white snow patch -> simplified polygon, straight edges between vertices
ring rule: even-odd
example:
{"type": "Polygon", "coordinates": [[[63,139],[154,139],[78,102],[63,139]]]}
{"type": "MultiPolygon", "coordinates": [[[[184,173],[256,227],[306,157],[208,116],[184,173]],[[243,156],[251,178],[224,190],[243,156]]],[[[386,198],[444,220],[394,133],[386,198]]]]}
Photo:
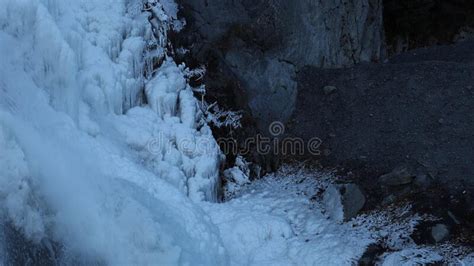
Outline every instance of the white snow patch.
{"type": "Polygon", "coordinates": [[[202,202],[203,207],[211,216],[212,220],[218,227],[225,246],[229,253],[232,265],[352,265],[364,252],[366,247],[375,241],[364,227],[356,231],[348,224],[340,224],[323,214],[319,204],[311,199],[322,187],[327,186],[328,176],[323,173],[315,172],[305,172],[295,168],[289,168],[274,175],[270,175],[249,185],[242,187],[232,200],[218,206],[202,202]]]}
{"type": "Polygon", "coordinates": [[[425,248],[409,248],[396,252],[390,253],[383,257],[381,265],[386,266],[393,266],[398,265],[402,266],[421,265],[425,265],[429,264],[438,263],[442,261],[443,257],[437,253],[432,250],[425,248]]]}

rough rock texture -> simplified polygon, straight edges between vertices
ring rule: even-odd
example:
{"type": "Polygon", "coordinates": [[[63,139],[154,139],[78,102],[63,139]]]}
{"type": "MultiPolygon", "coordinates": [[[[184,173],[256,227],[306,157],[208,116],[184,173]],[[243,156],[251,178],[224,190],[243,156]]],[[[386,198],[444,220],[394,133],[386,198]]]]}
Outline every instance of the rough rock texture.
{"type": "Polygon", "coordinates": [[[279,61],[275,58],[268,58],[255,52],[242,50],[238,51],[234,50],[226,54],[225,58],[232,70],[241,82],[243,92],[247,97],[247,103],[252,112],[252,116],[259,124],[260,128],[267,128],[272,121],[287,121],[293,110],[297,95],[296,91],[297,85],[295,81],[296,75],[294,66],[283,61],[279,61]]]}
{"type": "Polygon", "coordinates": [[[191,24],[192,30],[197,32],[199,36],[195,45],[196,52],[206,53],[206,49],[215,49],[217,43],[232,35],[234,41],[239,38],[248,45],[257,45],[266,52],[283,60],[289,61],[299,66],[314,65],[325,67],[347,66],[362,61],[378,60],[383,56],[384,46],[382,8],[382,0],[366,0],[358,1],[340,0],[324,1],[302,0],[289,1],[281,0],[237,0],[208,1],[204,0],[181,0],[186,16],[191,24]]]}
{"type": "Polygon", "coordinates": [[[304,0],[289,1],[285,0],[221,0],[217,1],[199,0],[181,0],[182,10],[189,24],[187,29],[182,34],[178,43],[191,48],[191,53],[198,61],[207,65],[210,72],[221,73],[220,77],[213,79],[237,78],[240,83],[238,87],[248,94],[247,103],[261,128],[274,120],[285,121],[294,109],[296,85],[292,78],[300,67],[307,65],[314,65],[322,67],[335,67],[348,66],[365,61],[377,61],[384,57],[384,38],[381,0],[363,0],[359,1],[341,0],[324,1],[304,0]]]}
{"type": "Polygon", "coordinates": [[[466,203],[472,207],[463,210],[465,214],[473,211],[474,171],[472,164],[474,157],[474,135],[472,131],[474,123],[474,61],[471,55],[474,48],[474,42],[465,42],[449,48],[437,47],[410,52],[393,59],[392,63],[361,65],[353,68],[333,70],[313,68],[307,68],[299,74],[299,87],[297,105],[288,133],[293,136],[298,136],[308,139],[319,136],[323,141],[323,156],[319,157],[325,166],[337,166],[342,164],[347,169],[359,173],[366,179],[373,183],[377,183],[377,178],[392,171],[398,167],[405,166],[414,169],[414,175],[392,175],[387,182],[404,184],[410,182],[402,180],[407,177],[419,179],[426,176],[452,189],[452,200],[466,203]],[[326,95],[323,88],[329,85],[338,87],[336,92],[326,95]]]}

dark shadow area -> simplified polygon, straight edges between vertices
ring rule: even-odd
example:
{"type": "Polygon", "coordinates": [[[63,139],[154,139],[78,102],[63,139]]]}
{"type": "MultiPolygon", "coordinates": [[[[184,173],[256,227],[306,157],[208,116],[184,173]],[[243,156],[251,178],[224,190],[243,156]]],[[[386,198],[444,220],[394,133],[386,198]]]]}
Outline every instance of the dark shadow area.
{"type": "Polygon", "coordinates": [[[468,30],[474,26],[474,1],[470,0],[384,0],[384,18],[386,37],[388,49],[390,54],[410,49],[435,45],[446,44],[452,43],[458,36],[461,31],[468,30]]]}

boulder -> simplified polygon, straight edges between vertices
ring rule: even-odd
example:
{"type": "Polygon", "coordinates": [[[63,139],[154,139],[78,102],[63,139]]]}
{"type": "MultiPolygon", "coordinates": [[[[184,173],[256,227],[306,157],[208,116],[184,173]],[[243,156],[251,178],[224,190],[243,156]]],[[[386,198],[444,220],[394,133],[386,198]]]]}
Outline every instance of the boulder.
{"type": "Polygon", "coordinates": [[[324,208],[326,212],[330,218],[340,222],[348,221],[357,216],[360,211],[362,210],[366,203],[366,199],[361,189],[357,185],[349,183],[350,184],[337,184],[329,186],[324,193],[323,198],[323,202],[324,208]]]}
{"type": "Polygon", "coordinates": [[[414,180],[416,176],[415,174],[414,174],[405,167],[399,167],[397,168],[396,168],[391,172],[387,174],[383,175],[379,178],[379,183],[383,186],[399,186],[411,184],[414,180]]]}
{"type": "Polygon", "coordinates": [[[325,95],[329,95],[337,91],[337,87],[333,86],[325,86],[323,89],[325,95]]]}
{"type": "Polygon", "coordinates": [[[431,235],[434,241],[437,243],[441,242],[445,240],[449,237],[450,233],[449,229],[446,225],[442,224],[438,224],[434,226],[433,226],[431,230],[431,235]]]}

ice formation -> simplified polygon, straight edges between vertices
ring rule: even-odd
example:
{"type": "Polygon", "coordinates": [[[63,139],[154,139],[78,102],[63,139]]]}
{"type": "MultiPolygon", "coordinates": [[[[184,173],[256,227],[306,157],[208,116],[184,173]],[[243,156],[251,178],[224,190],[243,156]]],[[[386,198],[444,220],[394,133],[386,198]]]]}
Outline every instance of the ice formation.
{"type": "MultiPolygon", "coordinates": [[[[23,240],[48,252],[40,256],[60,258],[60,263],[103,263],[113,265],[223,264],[227,258],[219,237],[206,215],[191,201],[216,200],[220,154],[207,126],[199,124],[200,114],[197,110],[197,103],[183,77],[183,68],[168,59],[150,80],[145,78],[146,59],[143,55],[153,35],[140,1],[118,0],[89,1],[65,0],[1,0],[0,21],[0,193],[0,220],[2,225],[0,257],[6,261],[22,262],[12,250],[13,242],[23,240]],[[17,234],[6,233],[8,226],[18,230],[17,234]]],[[[164,12],[168,12],[167,26],[175,28],[177,7],[173,1],[161,1],[164,12]]]]}

